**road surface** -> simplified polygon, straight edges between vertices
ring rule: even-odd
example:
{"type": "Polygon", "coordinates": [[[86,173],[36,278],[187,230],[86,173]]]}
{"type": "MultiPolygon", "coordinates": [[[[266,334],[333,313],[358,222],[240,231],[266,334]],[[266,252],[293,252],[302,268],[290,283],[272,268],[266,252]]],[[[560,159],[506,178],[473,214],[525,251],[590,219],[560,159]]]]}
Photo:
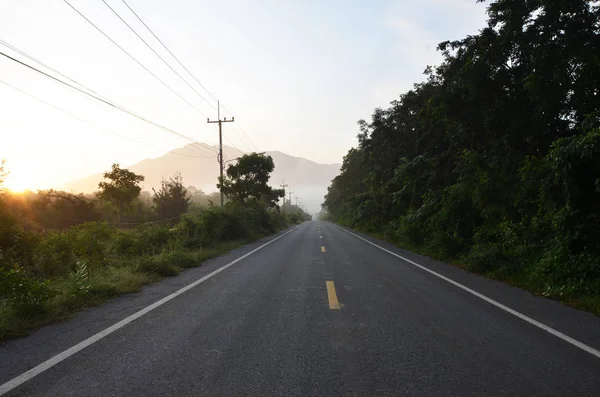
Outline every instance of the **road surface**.
{"type": "Polygon", "coordinates": [[[600,347],[600,318],[523,291],[396,248],[375,239],[353,235],[330,223],[312,221],[267,239],[262,240],[132,294],[79,314],[71,321],[42,328],[26,338],[0,343],[0,381],[7,396],[512,396],[600,396],[600,358],[595,355],[600,347]],[[156,307],[147,307],[165,297],[170,297],[156,307]],[[181,293],[180,289],[195,281],[196,285],[181,293]],[[108,327],[125,319],[125,323],[107,331],[108,327]],[[67,350],[87,340],[88,346],[67,350]],[[35,367],[54,357],[44,368],[35,367]],[[391,253],[406,257],[412,264],[391,253]]]}

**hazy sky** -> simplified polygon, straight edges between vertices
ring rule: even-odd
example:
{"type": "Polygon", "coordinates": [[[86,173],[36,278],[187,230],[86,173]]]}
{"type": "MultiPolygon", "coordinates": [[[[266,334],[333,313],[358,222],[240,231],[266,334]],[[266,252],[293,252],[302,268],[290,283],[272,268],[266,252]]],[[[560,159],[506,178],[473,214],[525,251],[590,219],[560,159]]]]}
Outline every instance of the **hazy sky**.
{"type": "MultiPolygon", "coordinates": [[[[485,23],[485,5],[471,0],[322,1],[164,0],[125,0],[213,95],[223,101],[257,150],[277,150],[323,163],[340,162],[348,149],[356,144],[357,120],[369,118],[374,108],[388,103],[421,79],[425,65],[439,63],[440,55],[435,51],[436,43],[476,33],[485,23]]],[[[7,158],[11,174],[6,184],[13,188],[46,188],[110,168],[114,161],[126,166],[186,144],[185,140],[89,99],[7,59],[0,56],[0,158],[7,158]],[[1,83],[5,82],[103,128],[96,127],[53,109],[1,83]],[[105,128],[127,138],[118,137],[105,128]]],[[[118,49],[61,0],[0,0],[0,38],[126,108],[211,146],[218,142],[217,128],[118,49]]],[[[173,74],[100,0],[69,0],[74,6],[203,113],[214,119],[216,111],[173,74]]],[[[170,57],[119,0],[107,0],[168,61],[170,57]]],[[[253,149],[240,132],[225,124],[225,143],[249,151],[253,149]]],[[[0,51],[15,55],[0,43],[0,51]]],[[[197,87],[213,105],[215,101],[197,87]]]]}

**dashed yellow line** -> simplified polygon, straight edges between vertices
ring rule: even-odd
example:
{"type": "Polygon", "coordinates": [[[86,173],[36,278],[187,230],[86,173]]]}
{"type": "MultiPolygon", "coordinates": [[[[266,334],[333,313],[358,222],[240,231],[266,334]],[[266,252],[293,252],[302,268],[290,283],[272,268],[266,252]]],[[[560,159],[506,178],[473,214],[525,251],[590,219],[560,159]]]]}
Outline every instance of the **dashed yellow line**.
{"type": "Polygon", "coordinates": [[[322,253],[326,252],[326,250],[324,246],[321,246],[321,252],[324,252],[322,253]]]}
{"type": "Polygon", "coordinates": [[[329,303],[329,308],[332,310],[340,310],[340,306],[333,281],[332,281],[327,280],[326,283],[327,290],[329,303]]]}

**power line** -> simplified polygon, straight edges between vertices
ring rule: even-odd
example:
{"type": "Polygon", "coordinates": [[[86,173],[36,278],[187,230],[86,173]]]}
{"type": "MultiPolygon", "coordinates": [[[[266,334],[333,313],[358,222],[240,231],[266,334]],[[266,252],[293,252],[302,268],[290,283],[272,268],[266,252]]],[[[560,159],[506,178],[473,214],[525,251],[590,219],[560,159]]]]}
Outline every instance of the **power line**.
{"type": "MultiPolygon", "coordinates": [[[[237,126],[243,134],[246,139],[254,149],[256,151],[258,151],[256,147],[253,143],[248,137],[246,133],[242,127],[239,123],[239,121],[235,124],[237,124],[237,126]]],[[[229,114],[232,115],[232,113],[224,106],[222,106],[225,111],[229,114]]]]}
{"type": "MultiPolygon", "coordinates": [[[[0,83],[1,83],[27,96],[52,108],[88,124],[117,136],[135,143],[149,147],[155,149],[162,150],[162,149],[144,142],[138,141],[121,134],[85,119],[82,118],[53,104],[46,101],[38,97],[8,83],[0,79],[0,83]]],[[[209,158],[209,156],[198,156],[172,151],[168,153],[170,153],[190,157],[202,157],[209,158]]]]}
{"type": "Polygon", "coordinates": [[[244,152],[238,148],[227,136],[228,135],[224,135],[225,138],[233,148],[242,153],[244,152]]]}
{"type": "MultiPolygon", "coordinates": [[[[109,99],[90,88],[79,82],[69,77],[52,67],[43,62],[31,55],[7,42],[4,40],[0,39],[1,44],[38,64],[43,66],[71,82],[101,98],[106,101],[110,101],[109,99]]],[[[86,92],[82,93],[79,89],[72,87],[68,87],[72,89],[78,94],[89,100],[89,97],[86,92]]],[[[199,153],[206,154],[207,152],[203,147],[199,148],[204,149],[197,152],[192,150],[193,153],[199,153]]],[[[117,104],[113,101],[112,103],[120,108],[125,109],[122,105],[117,104]]],[[[213,151],[209,149],[209,153],[212,155],[213,151]]],[[[128,112],[133,113],[132,111],[128,110],[128,112]]],[[[51,77],[50,75],[45,77],[51,77]]],[[[201,157],[206,157],[204,156],[198,156],[201,157]]],[[[185,139],[188,141],[190,139],[185,139]]]]}
{"type": "Polygon", "coordinates": [[[148,30],[153,36],[169,53],[178,63],[196,82],[205,91],[209,94],[213,100],[218,101],[218,99],[214,97],[194,75],[187,69],[184,65],[174,54],[160,39],[153,31],[142,19],[129,5],[125,0],[121,0],[126,6],[136,17],[148,30]]]}
{"type": "MultiPolygon", "coordinates": [[[[185,135],[147,119],[131,111],[123,108],[115,104],[110,101],[85,91],[84,90],[62,80],[45,72],[38,69],[7,54],[0,52],[1,55],[13,61],[39,73],[57,82],[72,88],[82,93],[107,105],[130,115],[152,125],[174,134],[193,143],[200,143],[185,135]]],[[[211,148],[207,145],[203,144],[199,148],[206,147],[211,148]]]]}
{"type": "MultiPolygon", "coordinates": [[[[103,99],[109,101],[108,99],[92,89],[62,73],[54,68],[50,66],[29,54],[4,40],[0,39],[0,44],[1,44],[27,58],[41,65],[59,75],[72,83],[77,85],[103,99]]],[[[146,146],[161,150],[161,149],[138,141],[132,140],[115,132],[93,123],[81,118],[51,104],[31,94],[17,88],[3,81],[2,82],[6,85],[47,105],[87,123],[134,142],[142,144],[146,146]]],[[[204,157],[209,158],[206,155],[200,156],[187,155],[182,153],[175,153],[181,155],[193,157],[204,157]]],[[[79,90],[74,90],[77,94],[81,95],[87,99],[91,99],[87,95],[83,95],[79,90]]],[[[197,152],[191,151],[194,153],[206,153],[206,151],[197,152]]],[[[122,108],[124,106],[116,105],[122,108]]]]}
{"type": "Polygon", "coordinates": [[[212,104],[201,94],[186,80],[159,54],[136,32],[137,31],[128,24],[118,12],[113,9],[105,0],[101,1],[130,29],[151,51],[168,67],[189,87],[202,99],[211,107],[216,110],[216,107],[212,104]]]}
{"type": "Polygon", "coordinates": [[[0,44],[2,44],[6,47],[12,50],[34,62],[50,70],[64,78],[72,83],[77,85],[96,95],[105,99],[107,99],[103,96],[90,88],[67,76],[36,58],[22,50],[5,41],[5,40],[0,39],[0,44]]]}
{"type": "Polygon", "coordinates": [[[140,62],[126,50],[122,47],[114,40],[107,34],[66,0],[62,1],[65,3],[90,24],[104,36],[108,39],[123,52],[130,58],[150,74],[161,83],[168,89],[193,108],[205,117],[209,117],[178,93],[155,74],[149,69],[140,62]]]}
{"type": "MultiPolygon", "coordinates": [[[[236,129],[232,127],[232,131],[237,135],[241,142],[242,141],[243,143],[243,140],[241,136],[237,131],[236,129]]],[[[227,135],[226,138],[231,145],[236,149],[241,152],[243,151],[241,150],[233,144],[233,142],[227,138],[227,135]]]]}
{"type": "MultiPolygon", "coordinates": [[[[153,36],[169,53],[177,62],[194,80],[213,100],[218,101],[218,100],[190,71],[177,57],[163,42],[154,32],[143,20],[129,5],[125,0],[121,0],[125,5],[136,17],[146,28],[153,36]]],[[[238,123],[238,126],[242,132],[246,139],[254,149],[255,151],[257,150],[255,146],[249,138],[245,132],[238,123]]],[[[224,110],[228,113],[233,117],[233,114],[229,110],[222,106],[224,110]]]]}

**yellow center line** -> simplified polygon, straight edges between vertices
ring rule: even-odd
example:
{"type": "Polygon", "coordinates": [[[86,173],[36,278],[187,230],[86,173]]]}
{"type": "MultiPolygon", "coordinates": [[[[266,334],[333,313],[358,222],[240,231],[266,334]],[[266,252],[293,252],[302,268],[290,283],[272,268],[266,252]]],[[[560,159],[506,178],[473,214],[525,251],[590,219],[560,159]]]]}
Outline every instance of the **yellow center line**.
{"type": "Polygon", "coordinates": [[[321,246],[321,252],[324,252],[322,253],[326,252],[326,250],[324,246],[321,246]]]}
{"type": "Polygon", "coordinates": [[[333,281],[326,281],[326,285],[328,294],[329,306],[331,310],[340,310],[340,304],[339,304],[336,292],[333,281]]]}

